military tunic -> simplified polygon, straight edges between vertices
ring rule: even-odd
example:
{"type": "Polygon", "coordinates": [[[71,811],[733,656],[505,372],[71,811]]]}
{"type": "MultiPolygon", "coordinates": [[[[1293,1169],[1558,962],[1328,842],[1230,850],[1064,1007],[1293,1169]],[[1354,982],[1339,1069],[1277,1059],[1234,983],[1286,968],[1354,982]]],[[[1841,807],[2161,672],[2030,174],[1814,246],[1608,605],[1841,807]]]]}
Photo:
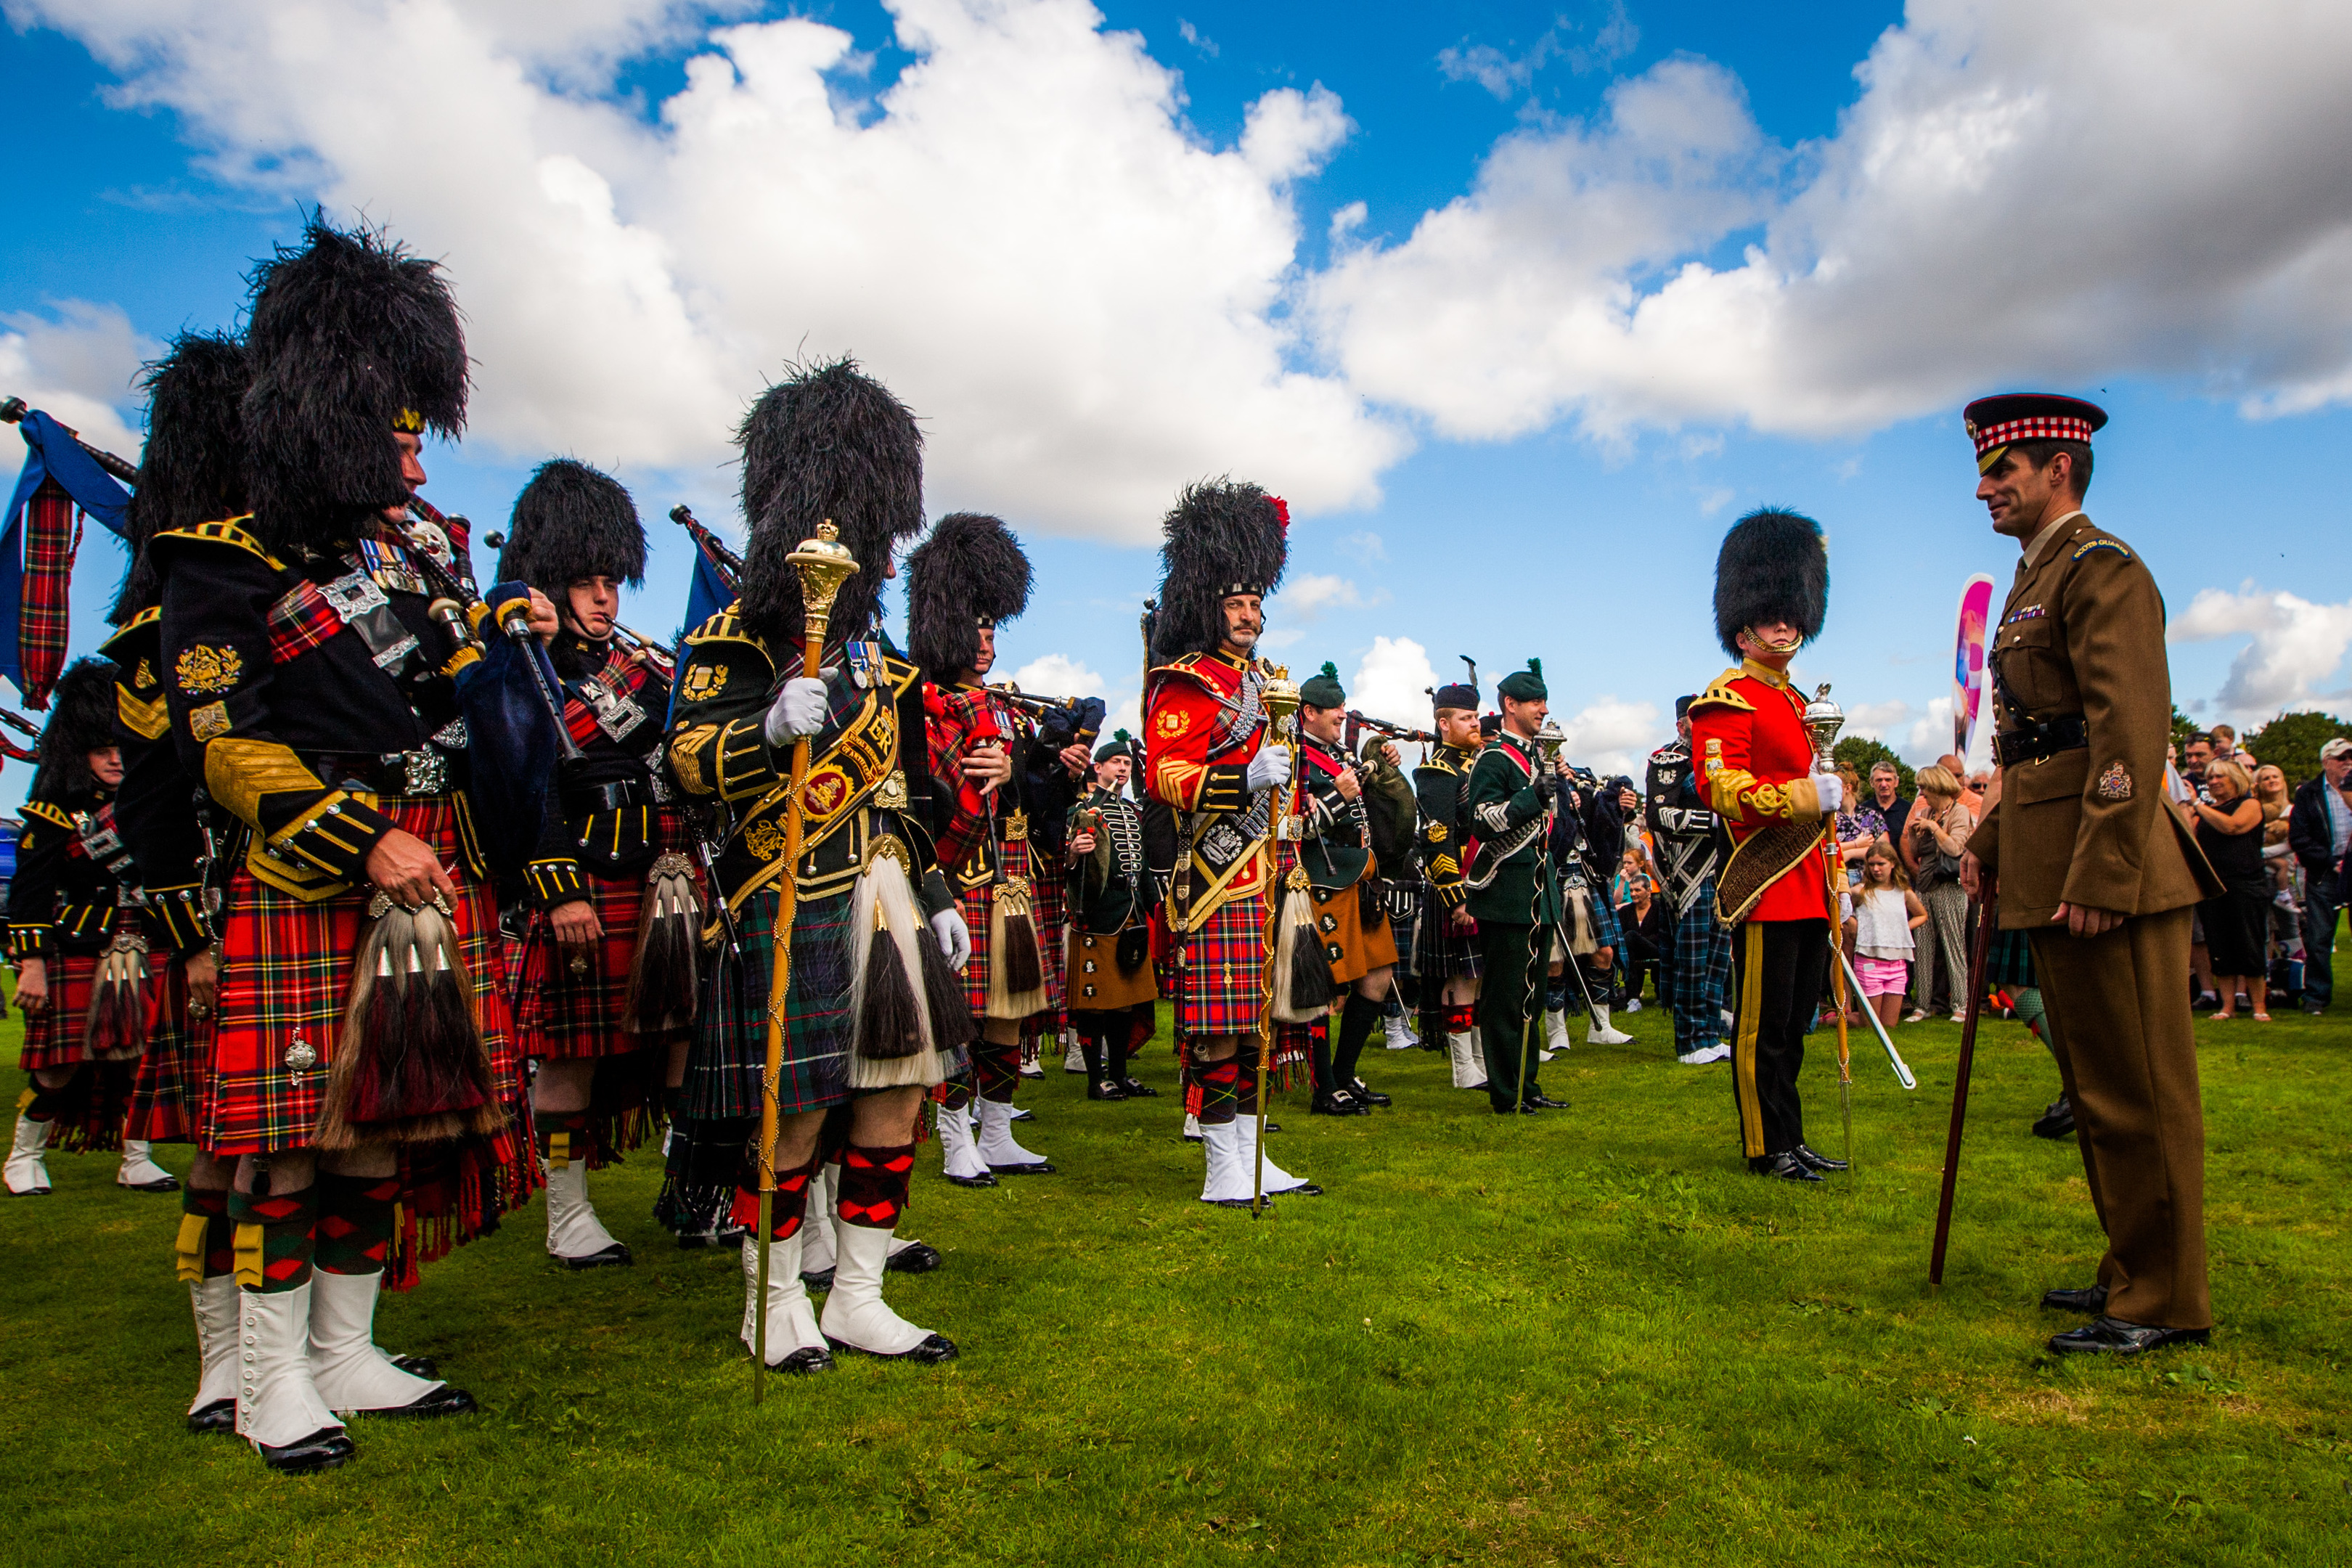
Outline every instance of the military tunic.
{"type": "Polygon", "coordinates": [[[1476,851],[1466,874],[1469,910],[1477,922],[1482,984],[1478,1015],[1490,1100],[1497,1110],[1511,1110],[1542,1098],[1536,1068],[1542,1034],[1541,1002],[1554,950],[1566,951],[1559,930],[1564,909],[1562,889],[1549,842],[1551,805],[1536,783],[1541,767],[1533,742],[1505,730],[1485,747],[1471,769],[1464,797],[1464,826],[1476,837],[1476,851]]]}

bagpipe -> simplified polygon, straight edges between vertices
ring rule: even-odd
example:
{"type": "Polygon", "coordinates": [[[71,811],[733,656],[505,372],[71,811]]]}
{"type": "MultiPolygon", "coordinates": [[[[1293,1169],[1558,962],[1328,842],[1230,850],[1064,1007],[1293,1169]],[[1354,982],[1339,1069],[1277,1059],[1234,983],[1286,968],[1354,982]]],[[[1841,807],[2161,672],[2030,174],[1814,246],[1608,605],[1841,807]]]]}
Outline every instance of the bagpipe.
{"type": "Polygon", "coordinates": [[[1059,698],[1021,692],[1017,685],[1008,683],[985,688],[992,696],[1003,700],[1030,715],[1037,725],[1033,738],[1039,746],[1055,753],[1073,744],[1091,749],[1108,715],[1104,700],[1096,697],[1059,698]]]}

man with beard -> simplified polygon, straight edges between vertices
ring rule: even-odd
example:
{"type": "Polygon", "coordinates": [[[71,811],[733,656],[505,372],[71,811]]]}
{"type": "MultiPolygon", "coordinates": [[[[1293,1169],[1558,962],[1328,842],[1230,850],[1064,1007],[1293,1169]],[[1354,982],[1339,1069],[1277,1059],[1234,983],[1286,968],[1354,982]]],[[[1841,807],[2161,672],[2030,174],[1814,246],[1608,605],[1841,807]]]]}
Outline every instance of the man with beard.
{"type": "Polygon", "coordinates": [[[1093,787],[1071,810],[1067,846],[1071,919],[1067,952],[1070,1023],[1084,1053],[1090,1100],[1156,1097],[1157,1091],[1129,1072],[1129,1057],[1154,1030],[1158,991],[1151,952],[1151,915],[1160,904],[1160,881],[1148,858],[1141,807],[1126,791],[1132,766],[1133,742],[1123,729],[1096,751],[1093,787]]]}
{"type": "Polygon", "coordinates": [[[1298,862],[1295,847],[1274,839],[1275,817],[1286,813],[1294,763],[1288,749],[1269,742],[1263,693],[1270,668],[1254,653],[1264,627],[1263,598],[1277,585],[1286,559],[1287,505],[1252,484],[1221,480],[1188,486],[1165,521],[1164,576],[1153,627],[1154,667],[1144,691],[1151,793],[1178,814],[1179,849],[1167,907],[1170,934],[1177,949],[1175,1025],[1186,1066],[1187,1110],[1198,1119],[1208,1159],[1201,1202],[1229,1207],[1250,1206],[1262,1159],[1265,1194],[1316,1194],[1322,1190],[1263,1157],[1257,1142],[1261,1071],[1305,1058],[1309,1026],[1276,1020],[1281,996],[1266,994],[1268,916],[1298,862]],[[1274,1060],[1261,1048],[1270,1034],[1274,1060]]]}
{"type": "MultiPolygon", "coordinates": [[[[972,1021],[952,971],[971,952],[966,929],[935,862],[922,676],[878,632],[881,585],[896,574],[893,546],[921,528],[921,437],[912,412],[846,359],[803,368],[758,398],[739,432],[748,540],[738,602],[688,635],[669,732],[669,762],[684,794],[722,805],[727,829],[712,893],[730,908],[743,952],[723,959],[706,993],[682,1099],[698,1168],[670,1173],[691,1209],[703,1188],[731,1182],[737,1224],[756,1226],[763,1175],[754,1143],[772,1025],[781,1035],[766,1323],[769,1364],[796,1373],[830,1370],[832,1346],[926,1363],[952,1359],[954,1343],[900,1318],[881,1299],[892,1234],[906,1210],[925,1096],[964,1069],[972,1021]],[[835,1199],[835,1273],[820,1324],[802,1280],[802,1231],[812,1179],[832,1152],[843,1163],[835,1199]],[[809,622],[793,553],[803,540],[835,542],[856,563],[834,603],[815,678],[804,674],[809,622]],[[795,794],[793,756],[804,739],[811,759],[804,784],[795,794]],[[795,894],[788,927],[778,931],[784,877],[795,894]],[[787,858],[793,813],[800,815],[800,854],[787,858]]],[[[759,1237],[743,1242],[745,1344],[756,1341],[759,1237]]]]}

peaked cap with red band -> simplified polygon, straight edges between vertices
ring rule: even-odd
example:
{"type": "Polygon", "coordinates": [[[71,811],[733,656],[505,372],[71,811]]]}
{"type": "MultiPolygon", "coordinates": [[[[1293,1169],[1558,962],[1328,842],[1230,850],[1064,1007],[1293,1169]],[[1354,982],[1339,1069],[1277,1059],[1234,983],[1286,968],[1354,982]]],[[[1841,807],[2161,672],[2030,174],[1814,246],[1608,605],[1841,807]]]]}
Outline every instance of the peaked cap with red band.
{"type": "Polygon", "coordinates": [[[2058,440],[2089,443],[2094,434],[2108,422],[2106,412],[2089,402],[2059,395],[2039,394],[2006,394],[1979,399],[1968,405],[1963,415],[1967,430],[1974,444],[1980,474],[1990,468],[2009,445],[2022,441],[2058,440]]]}

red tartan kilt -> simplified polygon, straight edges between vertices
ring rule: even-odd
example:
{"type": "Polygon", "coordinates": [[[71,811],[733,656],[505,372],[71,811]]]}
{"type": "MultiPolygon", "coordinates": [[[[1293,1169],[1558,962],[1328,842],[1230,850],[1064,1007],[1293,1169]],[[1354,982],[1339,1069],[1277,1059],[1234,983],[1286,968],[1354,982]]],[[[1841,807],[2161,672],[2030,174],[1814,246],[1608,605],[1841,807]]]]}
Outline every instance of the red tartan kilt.
{"type": "Polygon", "coordinates": [[[1255,1034],[1265,1005],[1266,951],[1265,938],[1267,908],[1261,894],[1252,893],[1228,899],[1185,941],[1176,994],[1176,1032],[1182,1037],[1255,1034]]]}
{"type": "MultiPolygon", "coordinates": [[[[509,945],[508,959],[522,977],[516,994],[515,1024],[519,1056],[552,1060],[594,1059],[624,1055],[666,1043],[666,1036],[633,1034],[624,1027],[631,973],[639,938],[646,879],[645,872],[610,879],[590,873],[584,877],[604,934],[593,956],[590,974],[577,977],[571,973],[570,953],[554,942],[545,910],[534,911],[523,942],[509,945]]],[[[685,833],[675,814],[665,810],[657,814],[663,850],[679,847],[685,833]]],[[[684,1008],[690,1020],[696,1008],[684,1008]]]]}
{"type": "Polygon", "coordinates": [[[191,1142],[195,1137],[198,1088],[210,1046],[211,1025],[193,1023],[186,1016],[188,991],[184,965],[166,951],[150,953],[150,1029],[147,1046],[138,1061],[125,1137],[159,1142],[191,1142]]]}
{"type": "MultiPolygon", "coordinates": [[[[308,903],[261,882],[241,862],[233,874],[226,901],[215,1040],[201,1102],[202,1144],[223,1156],[310,1147],[314,1135],[357,952],[366,924],[367,888],[308,903]],[[298,1039],[317,1052],[317,1064],[304,1071],[288,1068],[283,1058],[298,1039]]],[[[377,804],[397,826],[421,839],[446,866],[457,868],[454,920],[491,1066],[493,1091],[509,1108],[521,1105],[520,1061],[514,1044],[493,901],[488,884],[470,871],[459,837],[456,798],[386,796],[377,804]]]]}
{"type": "Polygon", "coordinates": [[[26,1072],[77,1066],[85,1060],[84,1034],[100,953],[51,952],[45,963],[50,1005],[40,1014],[26,1018],[20,1066],[26,1072]]]}
{"type": "Polygon", "coordinates": [[[1066,884],[1051,868],[1042,868],[1050,874],[1033,877],[1033,917],[1038,931],[1051,1010],[1058,1016],[1066,1006],[1066,976],[1065,938],[1066,884]]]}

